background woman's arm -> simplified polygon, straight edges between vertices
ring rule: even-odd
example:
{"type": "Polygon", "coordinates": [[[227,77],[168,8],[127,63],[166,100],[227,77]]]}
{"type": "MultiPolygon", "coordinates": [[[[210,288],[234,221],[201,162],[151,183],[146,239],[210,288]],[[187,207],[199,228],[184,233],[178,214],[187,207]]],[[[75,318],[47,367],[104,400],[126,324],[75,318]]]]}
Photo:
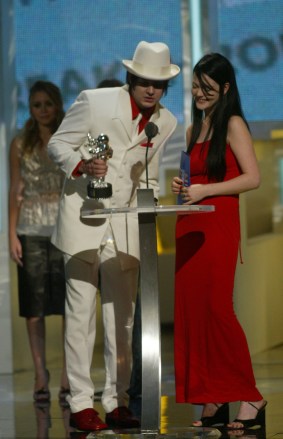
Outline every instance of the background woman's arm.
{"type": "Polygon", "coordinates": [[[10,255],[13,260],[18,264],[22,266],[22,247],[17,235],[17,226],[20,209],[20,198],[21,186],[22,182],[21,179],[20,164],[19,149],[18,144],[19,140],[16,138],[11,142],[9,159],[10,177],[9,200],[9,237],[10,255]]]}

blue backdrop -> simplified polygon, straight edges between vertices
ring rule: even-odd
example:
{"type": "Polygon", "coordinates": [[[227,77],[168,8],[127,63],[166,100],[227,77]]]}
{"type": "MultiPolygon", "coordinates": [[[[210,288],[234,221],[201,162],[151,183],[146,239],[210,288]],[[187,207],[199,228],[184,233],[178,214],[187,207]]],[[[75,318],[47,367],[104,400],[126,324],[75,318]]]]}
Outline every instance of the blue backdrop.
{"type": "MultiPolygon", "coordinates": [[[[19,89],[19,101],[18,126],[21,127],[28,115],[27,108],[27,92],[31,84],[37,79],[45,79],[56,83],[61,89],[64,99],[66,110],[82,89],[94,88],[101,79],[116,77],[124,82],[126,69],[121,65],[121,59],[131,59],[135,48],[139,41],[160,41],[169,45],[172,57],[172,62],[181,66],[182,62],[182,40],[180,6],[180,0],[138,0],[15,0],[16,44],[16,72],[19,89]]],[[[180,75],[172,83],[172,87],[162,102],[177,116],[180,124],[183,120],[183,97],[182,76],[180,75]]]]}
{"type": "MultiPolygon", "coordinates": [[[[182,66],[182,49],[181,0],[15,0],[16,64],[16,72],[19,89],[19,103],[18,124],[19,128],[28,116],[27,107],[27,90],[34,81],[39,78],[51,80],[62,89],[66,110],[81,90],[95,87],[102,78],[116,77],[124,82],[125,70],[121,65],[121,59],[132,57],[134,49],[140,40],[153,41],[163,41],[169,45],[172,55],[172,62],[182,66]]],[[[244,110],[249,121],[274,121],[283,120],[283,0],[210,0],[216,5],[218,26],[216,38],[218,49],[230,59],[235,67],[244,110]]],[[[179,123],[183,123],[183,78],[181,74],[173,81],[167,97],[163,98],[163,103],[177,116],[179,123]]]]}
{"type": "Polygon", "coordinates": [[[236,68],[239,87],[246,116],[249,121],[274,121],[283,120],[283,4],[283,0],[218,0],[218,42],[222,53],[227,56],[236,68]]]}

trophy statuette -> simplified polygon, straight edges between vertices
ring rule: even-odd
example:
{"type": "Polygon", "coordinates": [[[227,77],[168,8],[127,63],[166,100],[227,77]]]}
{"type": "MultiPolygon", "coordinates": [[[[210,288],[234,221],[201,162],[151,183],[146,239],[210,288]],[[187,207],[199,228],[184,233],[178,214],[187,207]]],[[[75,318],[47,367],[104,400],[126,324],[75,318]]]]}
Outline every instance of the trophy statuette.
{"type": "MultiPolygon", "coordinates": [[[[106,160],[110,159],[113,155],[113,150],[109,144],[109,137],[105,134],[102,133],[96,138],[91,137],[88,133],[88,139],[85,146],[88,150],[88,152],[93,158],[97,159],[106,160]]],[[[104,177],[95,178],[90,179],[87,188],[87,194],[88,198],[97,199],[101,199],[110,198],[112,195],[112,184],[105,182],[104,177]]]]}

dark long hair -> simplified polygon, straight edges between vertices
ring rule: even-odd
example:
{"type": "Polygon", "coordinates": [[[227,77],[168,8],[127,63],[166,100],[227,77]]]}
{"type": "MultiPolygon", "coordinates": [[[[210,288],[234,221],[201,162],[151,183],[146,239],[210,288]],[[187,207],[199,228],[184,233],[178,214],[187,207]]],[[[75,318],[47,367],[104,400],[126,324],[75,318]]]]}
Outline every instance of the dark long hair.
{"type": "MultiPolygon", "coordinates": [[[[228,59],[218,53],[211,53],[202,57],[199,62],[195,65],[193,72],[197,77],[200,83],[201,88],[206,89],[207,85],[203,77],[204,74],[215,81],[219,86],[219,98],[213,110],[210,125],[207,132],[205,141],[207,140],[212,132],[206,165],[207,167],[207,175],[210,180],[223,181],[226,172],[225,155],[227,138],[228,122],[231,116],[236,115],[242,117],[248,128],[248,124],[244,116],[241,104],[240,97],[236,81],[234,68],[228,59]],[[229,90],[224,94],[225,83],[229,83],[229,90]]],[[[200,135],[203,117],[203,111],[198,109],[193,98],[192,103],[192,133],[188,149],[189,154],[200,135]]]]}
{"type": "MultiPolygon", "coordinates": [[[[51,135],[55,132],[59,126],[64,116],[63,102],[60,90],[56,85],[51,82],[47,81],[36,81],[32,86],[29,91],[29,103],[30,115],[31,113],[31,101],[34,95],[38,92],[44,92],[48,95],[50,99],[54,104],[57,111],[53,126],[51,128],[51,135]]],[[[22,133],[22,141],[23,153],[30,154],[37,145],[42,145],[42,141],[39,130],[37,122],[30,116],[26,122],[23,128],[22,133]]]]}

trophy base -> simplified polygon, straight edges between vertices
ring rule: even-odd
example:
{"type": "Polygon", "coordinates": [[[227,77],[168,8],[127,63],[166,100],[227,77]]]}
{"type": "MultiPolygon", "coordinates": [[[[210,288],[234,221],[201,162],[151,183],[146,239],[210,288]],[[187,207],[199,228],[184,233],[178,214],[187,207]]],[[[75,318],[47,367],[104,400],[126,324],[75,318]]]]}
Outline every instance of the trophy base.
{"type": "Polygon", "coordinates": [[[89,184],[87,187],[87,192],[88,198],[97,199],[106,199],[111,197],[112,195],[112,185],[110,184],[105,185],[107,186],[100,186],[102,187],[97,186],[93,186],[89,184]]]}

